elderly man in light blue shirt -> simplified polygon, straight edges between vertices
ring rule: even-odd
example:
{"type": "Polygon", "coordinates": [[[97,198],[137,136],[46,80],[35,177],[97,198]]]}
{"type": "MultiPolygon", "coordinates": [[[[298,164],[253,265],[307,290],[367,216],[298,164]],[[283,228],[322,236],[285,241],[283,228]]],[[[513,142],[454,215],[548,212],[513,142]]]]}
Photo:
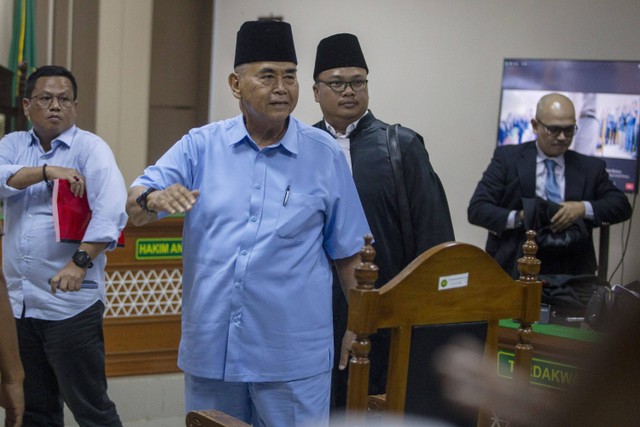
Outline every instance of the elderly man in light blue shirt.
{"type": "Polygon", "coordinates": [[[25,425],[42,425],[63,426],[63,399],[81,426],[121,426],[115,406],[108,398],[104,361],[102,322],[105,301],[104,272],[106,261],[104,250],[114,249],[127,220],[125,211],[126,187],[109,146],[99,137],[76,127],[77,86],[74,76],[62,66],[44,66],[33,72],[27,81],[23,109],[33,126],[31,131],[12,132],[0,141],[0,194],[5,204],[3,251],[3,266],[18,331],[19,345],[25,371],[25,425]],[[86,193],[92,215],[81,242],[57,242],[53,219],[52,196],[54,180],[67,181],[74,197],[81,197],[86,193]]]}
{"type": "Polygon", "coordinates": [[[127,210],[135,224],[143,224],[173,213],[186,211],[183,236],[183,315],[179,365],[185,371],[186,409],[218,409],[257,425],[286,426],[328,423],[330,380],[333,354],[331,262],[336,262],[346,291],[354,283],[353,269],[364,235],[370,232],[346,161],[335,141],[327,134],[302,123],[290,115],[299,99],[295,52],[289,23],[245,22],[238,33],[235,68],[229,79],[232,93],[239,101],[242,115],[191,130],[140,177],[135,180],[129,192],[127,210]]]}

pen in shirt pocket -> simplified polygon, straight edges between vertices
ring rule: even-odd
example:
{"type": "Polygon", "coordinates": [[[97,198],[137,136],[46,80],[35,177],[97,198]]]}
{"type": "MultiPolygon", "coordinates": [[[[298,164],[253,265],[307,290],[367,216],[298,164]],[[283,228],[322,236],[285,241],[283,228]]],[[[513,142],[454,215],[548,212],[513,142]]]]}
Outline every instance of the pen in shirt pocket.
{"type": "Polygon", "coordinates": [[[282,205],[285,206],[287,205],[289,199],[290,193],[290,185],[288,185],[285,191],[285,192],[282,205]]]}
{"type": "MultiPolygon", "coordinates": [[[[84,280],[81,285],[81,289],[97,289],[98,287],[98,283],[92,280],[84,280]]],[[[53,282],[54,283],[56,283],[56,287],[59,288],[60,283],[58,282],[53,282]]],[[[47,283],[52,284],[52,278],[47,281],[49,282],[47,283]]]]}

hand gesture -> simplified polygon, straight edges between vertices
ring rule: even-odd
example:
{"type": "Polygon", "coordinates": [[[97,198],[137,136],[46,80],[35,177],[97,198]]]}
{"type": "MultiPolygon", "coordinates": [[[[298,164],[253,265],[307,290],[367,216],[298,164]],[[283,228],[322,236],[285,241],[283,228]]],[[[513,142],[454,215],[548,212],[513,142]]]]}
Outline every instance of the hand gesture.
{"type": "Polygon", "coordinates": [[[200,193],[199,190],[189,190],[180,184],[174,184],[163,190],[154,191],[147,196],[147,205],[148,209],[156,212],[165,211],[171,214],[184,213],[192,209],[200,193]]]}

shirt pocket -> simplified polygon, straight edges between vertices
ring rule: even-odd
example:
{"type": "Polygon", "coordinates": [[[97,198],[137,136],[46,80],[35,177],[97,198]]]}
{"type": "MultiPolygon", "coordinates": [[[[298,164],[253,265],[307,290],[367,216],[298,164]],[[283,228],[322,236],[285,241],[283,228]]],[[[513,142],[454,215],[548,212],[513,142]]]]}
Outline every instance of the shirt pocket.
{"type": "Polygon", "coordinates": [[[276,229],[278,236],[282,238],[300,241],[305,240],[314,233],[318,233],[323,225],[324,212],[323,207],[323,201],[321,197],[313,196],[292,192],[288,198],[286,205],[280,206],[276,229]]]}

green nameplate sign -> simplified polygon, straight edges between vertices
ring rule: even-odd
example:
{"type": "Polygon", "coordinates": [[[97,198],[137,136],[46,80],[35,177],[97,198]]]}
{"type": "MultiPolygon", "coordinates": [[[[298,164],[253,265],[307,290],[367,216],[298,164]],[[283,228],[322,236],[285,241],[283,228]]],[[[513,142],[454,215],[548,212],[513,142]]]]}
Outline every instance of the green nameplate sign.
{"type": "MultiPolygon", "coordinates": [[[[574,383],[579,372],[578,368],[574,366],[554,362],[533,357],[531,371],[531,383],[542,386],[558,389],[566,389],[574,383]]],[[[503,377],[512,378],[514,361],[514,353],[498,351],[498,374],[503,377]]]]}
{"type": "Polygon", "coordinates": [[[154,238],[136,239],[135,256],[137,260],[155,260],[178,259],[182,259],[182,238],[178,237],[174,238],[154,238]]]}

